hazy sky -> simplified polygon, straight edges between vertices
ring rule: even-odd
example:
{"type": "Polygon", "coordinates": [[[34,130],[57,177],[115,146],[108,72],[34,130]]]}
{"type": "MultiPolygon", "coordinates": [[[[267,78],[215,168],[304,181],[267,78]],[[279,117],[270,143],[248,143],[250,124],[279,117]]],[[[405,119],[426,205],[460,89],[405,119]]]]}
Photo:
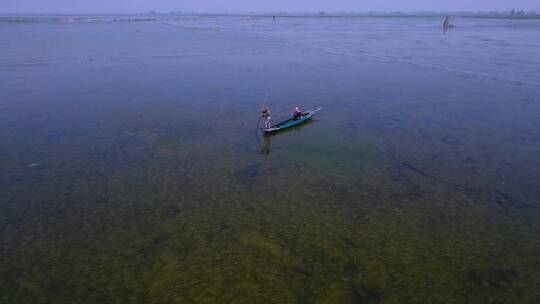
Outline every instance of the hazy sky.
{"type": "Polygon", "coordinates": [[[172,11],[209,12],[309,12],[326,11],[330,12],[341,11],[469,11],[509,10],[513,8],[529,10],[540,10],[540,0],[450,0],[444,1],[434,0],[304,0],[193,0],[0,0],[0,12],[5,13],[137,13],[153,10],[165,12],[172,11]]]}

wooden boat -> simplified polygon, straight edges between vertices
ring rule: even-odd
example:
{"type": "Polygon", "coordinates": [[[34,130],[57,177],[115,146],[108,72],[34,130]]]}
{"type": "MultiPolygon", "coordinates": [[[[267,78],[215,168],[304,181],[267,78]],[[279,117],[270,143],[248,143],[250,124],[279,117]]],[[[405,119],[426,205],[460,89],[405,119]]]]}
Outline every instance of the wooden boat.
{"type": "Polygon", "coordinates": [[[265,129],[263,127],[262,131],[265,133],[270,133],[275,132],[295,126],[300,124],[308,120],[313,117],[316,113],[322,109],[322,107],[319,108],[314,110],[310,110],[302,112],[302,116],[296,120],[292,118],[274,125],[269,128],[265,129]]]}

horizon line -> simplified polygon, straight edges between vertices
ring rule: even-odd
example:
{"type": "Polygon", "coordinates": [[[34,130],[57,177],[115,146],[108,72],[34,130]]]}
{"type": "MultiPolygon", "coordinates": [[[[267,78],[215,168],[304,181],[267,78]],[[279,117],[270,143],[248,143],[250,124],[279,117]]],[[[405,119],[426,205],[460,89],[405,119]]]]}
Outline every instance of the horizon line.
{"type": "Polygon", "coordinates": [[[161,11],[151,10],[143,12],[65,12],[0,12],[0,15],[171,15],[175,14],[188,15],[260,15],[299,14],[316,15],[325,14],[399,14],[477,14],[508,13],[513,11],[517,12],[534,13],[540,13],[540,10],[527,9],[509,9],[507,10],[427,10],[407,11],[393,10],[353,11],[295,11],[257,11],[235,12],[220,12],[198,11],[184,11],[180,10],[172,11],[161,11]]]}

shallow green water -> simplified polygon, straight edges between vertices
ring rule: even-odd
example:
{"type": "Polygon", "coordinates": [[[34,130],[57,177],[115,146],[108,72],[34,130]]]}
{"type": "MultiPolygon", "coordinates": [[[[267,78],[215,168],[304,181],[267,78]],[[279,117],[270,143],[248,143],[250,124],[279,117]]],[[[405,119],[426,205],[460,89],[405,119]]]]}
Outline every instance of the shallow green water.
{"type": "MultiPolygon", "coordinates": [[[[197,20],[181,25],[159,23],[35,24],[1,25],[0,38],[6,42],[18,36],[1,57],[0,124],[0,198],[1,255],[0,264],[0,302],[15,303],[532,303],[540,301],[539,185],[540,111],[536,78],[516,79],[512,73],[490,77],[478,72],[429,67],[425,63],[387,60],[379,53],[377,58],[356,53],[352,42],[366,43],[349,19],[324,21],[291,18],[276,25],[241,19],[197,20]],[[266,91],[276,120],[286,117],[293,106],[325,107],[312,122],[271,137],[255,136],[256,115],[266,91]],[[189,31],[184,28],[213,28],[218,24],[222,31],[189,31]]],[[[478,41],[460,32],[448,36],[423,26],[424,19],[408,26],[425,41],[436,39],[478,41]]],[[[395,35],[391,20],[378,21],[384,27],[365,28],[368,21],[360,20],[365,35],[395,35]]],[[[519,58],[520,47],[507,51],[519,58]]],[[[534,35],[522,29],[518,35],[534,35]]]]}

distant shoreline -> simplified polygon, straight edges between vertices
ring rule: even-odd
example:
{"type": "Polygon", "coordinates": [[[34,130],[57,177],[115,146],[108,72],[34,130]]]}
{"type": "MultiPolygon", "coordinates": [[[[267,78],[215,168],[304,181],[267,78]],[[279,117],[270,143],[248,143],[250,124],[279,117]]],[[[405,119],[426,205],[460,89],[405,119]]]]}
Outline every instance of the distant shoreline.
{"type": "Polygon", "coordinates": [[[231,13],[227,14],[197,13],[162,13],[154,12],[134,14],[30,14],[12,14],[0,13],[0,22],[6,23],[27,22],[63,22],[96,21],[138,22],[149,21],[172,20],[180,20],[184,18],[195,17],[218,17],[263,18],[271,18],[274,16],[280,18],[428,18],[443,17],[447,16],[461,18],[486,18],[499,19],[522,20],[540,20],[540,11],[534,11],[532,12],[520,12],[516,13],[506,12],[432,12],[406,13],[401,12],[375,13],[287,13],[231,13]]]}
{"type": "Polygon", "coordinates": [[[385,17],[392,16],[415,17],[429,17],[444,16],[467,17],[510,17],[514,18],[527,17],[540,17],[540,10],[522,10],[520,11],[480,11],[476,12],[458,11],[434,11],[402,12],[398,11],[380,12],[322,12],[255,12],[233,13],[209,13],[187,12],[178,11],[176,12],[160,12],[154,11],[134,13],[59,13],[52,12],[50,13],[35,13],[31,12],[19,13],[14,13],[0,12],[0,16],[260,16],[293,17],[385,17]]]}

